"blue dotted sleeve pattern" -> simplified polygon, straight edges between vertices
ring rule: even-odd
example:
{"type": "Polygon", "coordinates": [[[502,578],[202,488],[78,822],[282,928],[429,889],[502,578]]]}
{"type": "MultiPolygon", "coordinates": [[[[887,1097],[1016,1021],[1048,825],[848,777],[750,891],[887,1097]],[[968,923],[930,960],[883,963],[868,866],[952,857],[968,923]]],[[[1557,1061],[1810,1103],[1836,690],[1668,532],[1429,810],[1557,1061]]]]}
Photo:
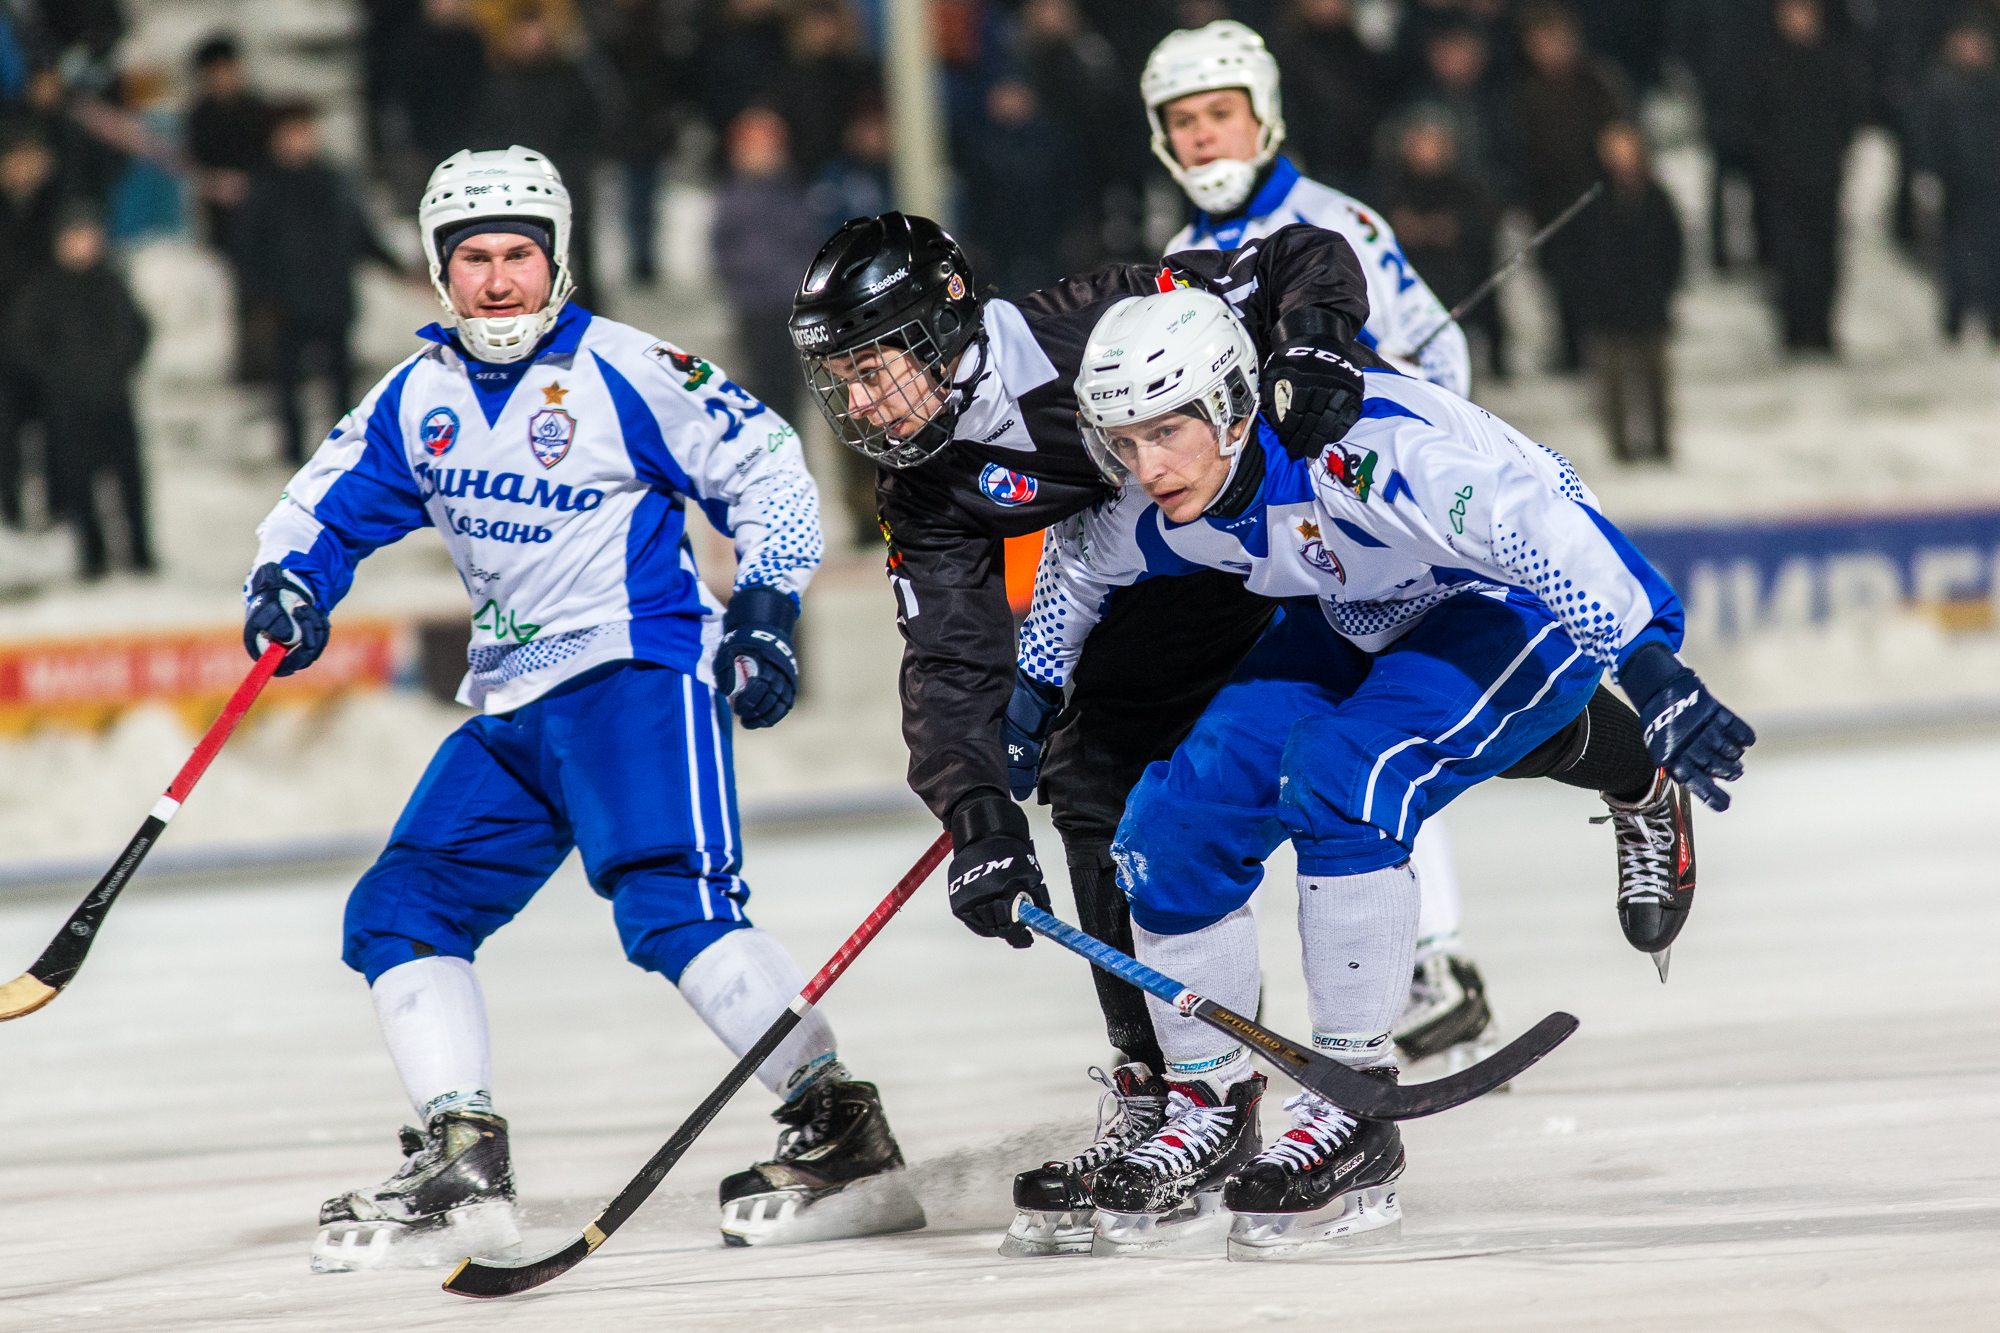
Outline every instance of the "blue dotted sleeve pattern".
{"type": "Polygon", "coordinates": [[[428,353],[419,353],[390,372],[340,422],[284,490],[278,503],[257,528],[259,548],[251,569],[277,562],[309,589],[317,606],[329,610],[347,594],[360,559],[431,521],[409,464],[401,424],[402,391],[413,370],[428,353]]]}
{"type": "Polygon", "coordinates": [[[697,501],[713,525],[734,538],[737,560],[734,587],[767,586],[788,593],[796,604],[825,556],[818,491],[805,462],[799,434],[777,412],[728,379],[720,367],[662,341],[641,342],[618,351],[618,364],[656,414],[670,466],[658,466],[665,487],[697,501]]]}
{"type": "Polygon", "coordinates": [[[1114,588],[1138,581],[1145,569],[1131,558],[1137,547],[1129,536],[1129,523],[1136,517],[1154,512],[1149,505],[1116,502],[1069,517],[1047,530],[1031,605],[1018,633],[1018,668],[1025,676],[1056,688],[1066,685],[1090,632],[1102,617],[1114,588]]]}

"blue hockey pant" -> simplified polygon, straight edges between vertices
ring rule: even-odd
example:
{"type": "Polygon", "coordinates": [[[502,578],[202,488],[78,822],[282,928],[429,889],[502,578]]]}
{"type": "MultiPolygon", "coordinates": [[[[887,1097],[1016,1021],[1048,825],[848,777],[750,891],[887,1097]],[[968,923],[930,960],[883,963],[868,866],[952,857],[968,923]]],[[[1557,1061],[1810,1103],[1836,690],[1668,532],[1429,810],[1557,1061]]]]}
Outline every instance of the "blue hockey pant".
{"type": "Polygon", "coordinates": [[[346,908],[344,960],[372,983],[382,972],[420,955],[439,954],[470,960],[485,939],[521,911],[575,846],[594,891],[608,900],[627,958],[676,982],[694,957],[726,933],[748,925],[733,777],[730,713],[722,696],[693,677],[661,665],[627,660],[595,668],[510,714],[474,717],[444,741],[412,795],[384,852],[353,890],[346,908]]]}
{"type": "Polygon", "coordinates": [[[1364,653],[1330,627],[1314,600],[1291,600],[1169,761],[1152,763],[1129,797],[1112,854],[1135,921],[1154,934],[1185,934],[1207,927],[1243,905],[1261,881],[1264,860],[1284,839],[1292,839],[1302,875],[1351,876],[1405,861],[1423,821],[1473,784],[1503,772],[1583,710],[1596,687],[1599,665],[1576,647],[1547,609],[1525,595],[1502,599],[1468,592],[1433,609],[1416,628],[1378,655],[1364,653]]]}

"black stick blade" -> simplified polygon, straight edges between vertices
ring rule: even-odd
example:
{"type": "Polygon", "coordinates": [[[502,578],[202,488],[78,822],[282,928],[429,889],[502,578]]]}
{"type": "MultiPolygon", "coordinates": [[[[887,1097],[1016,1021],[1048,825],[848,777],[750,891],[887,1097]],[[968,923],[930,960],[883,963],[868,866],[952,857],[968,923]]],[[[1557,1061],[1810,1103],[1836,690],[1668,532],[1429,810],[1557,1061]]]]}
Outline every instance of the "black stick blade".
{"type": "Polygon", "coordinates": [[[517,1294],[544,1284],[572,1268],[590,1254],[594,1247],[587,1235],[580,1234],[564,1247],[538,1257],[514,1263],[487,1260],[475,1257],[464,1259],[443,1284],[444,1291],[472,1298],[494,1298],[517,1294]]]}
{"type": "MultiPolygon", "coordinates": [[[[1362,1118],[1397,1121],[1424,1117],[1449,1110],[1499,1088],[1540,1060],[1576,1030],[1579,1021],[1569,1013],[1554,1012],[1491,1056],[1458,1073],[1434,1081],[1402,1086],[1366,1080],[1376,1086],[1370,1099],[1378,1104],[1370,1107],[1331,1097],[1336,1104],[1362,1118]]],[[[1353,1072],[1333,1061],[1324,1061],[1352,1079],[1353,1072]]],[[[1321,1072],[1316,1066],[1304,1079],[1321,1072]]]]}

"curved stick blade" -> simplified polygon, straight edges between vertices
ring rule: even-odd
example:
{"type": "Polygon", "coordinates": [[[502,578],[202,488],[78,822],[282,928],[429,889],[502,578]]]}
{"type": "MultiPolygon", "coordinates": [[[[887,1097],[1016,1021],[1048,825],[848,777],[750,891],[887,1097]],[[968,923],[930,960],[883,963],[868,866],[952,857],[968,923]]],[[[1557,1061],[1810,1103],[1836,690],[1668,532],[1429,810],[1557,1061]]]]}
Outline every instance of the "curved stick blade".
{"type": "Polygon", "coordinates": [[[565,1246],[538,1257],[513,1263],[476,1258],[464,1259],[442,1285],[445,1291],[472,1298],[492,1298],[516,1294],[532,1289],[557,1277],[587,1257],[594,1247],[586,1236],[581,1234],[565,1246]]]}
{"type": "Polygon", "coordinates": [[[1417,1118],[1447,1110],[1498,1088],[1529,1068],[1575,1032],[1579,1024],[1575,1016],[1559,1011],[1549,1015],[1489,1057],[1464,1070],[1439,1080],[1396,1087],[1401,1106],[1393,1118],[1399,1120],[1417,1118]]]}
{"type": "Polygon", "coordinates": [[[25,973],[0,988],[0,1021],[6,1021],[32,1013],[49,1003],[59,994],[59,988],[48,985],[30,973],[25,973]]]}

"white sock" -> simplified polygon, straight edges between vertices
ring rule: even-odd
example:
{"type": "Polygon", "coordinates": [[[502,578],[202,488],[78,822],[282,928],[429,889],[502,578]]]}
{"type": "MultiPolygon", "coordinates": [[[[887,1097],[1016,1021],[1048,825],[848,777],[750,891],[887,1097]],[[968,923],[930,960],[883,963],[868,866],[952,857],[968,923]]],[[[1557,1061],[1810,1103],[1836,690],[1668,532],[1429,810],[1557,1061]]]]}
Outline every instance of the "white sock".
{"type": "Polygon", "coordinates": [[[1442,819],[1432,819],[1422,825],[1414,844],[1411,863],[1418,876],[1421,906],[1417,934],[1416,963],[1437,954],[1457,954],[1461,920],[1460,894],[1450,835],[1442,819]]]}
{"type": "Polygon", "coordinates": [[[1407,1001],[1412,972],[1419,913],[1418,877],[1408,863],[1355,876],[1299,876],[1299,925],[1315,1050],[1358,1069],[1386,1066],[1396,1063],[1388,1029],[1407,1001]]]}
{"type": "MultiPolygon", "coordinates": [[[[804,986],[805,979],[787,949],[771,935],[752,926],[728,932],[695,957],[682,974],[677,987],[688,1003],[733,1054],[740,1056],[750,1049],[804,986]]],[[[757,1071],[760,1082],[789,1101],[817,1075],[837,1064],[834,1033],[817,1008],[809,1012],[757,1071]]]]}
{"type": "Polygon", "coordinates": [[[422,1124],[441,1111],[492,1111],[490,1041],[483,995],[472,965],[463,959],[439,955],[416,958],[380,974],[370,991],[392,1060],[422,1124]]]}
{"type": "MultiPolygon", "coordinates": [[[[1134,922],[1135,951],[1140,961],[1207,998],[1245,1017],[1255,1014],[1260,982],[1255,916],[1247,904],[1209,927],[1183,935],[1156,935],[1134,922]]],[[[1174,1083],[1203,1079],[1222,1091],[1255,1072],[1244,1046],[1197,1019],[1180,1015],[1174,1007],[1148,994],[1147,1004],[1167,1065],[1165,1077],[1174,1083]]]]}

